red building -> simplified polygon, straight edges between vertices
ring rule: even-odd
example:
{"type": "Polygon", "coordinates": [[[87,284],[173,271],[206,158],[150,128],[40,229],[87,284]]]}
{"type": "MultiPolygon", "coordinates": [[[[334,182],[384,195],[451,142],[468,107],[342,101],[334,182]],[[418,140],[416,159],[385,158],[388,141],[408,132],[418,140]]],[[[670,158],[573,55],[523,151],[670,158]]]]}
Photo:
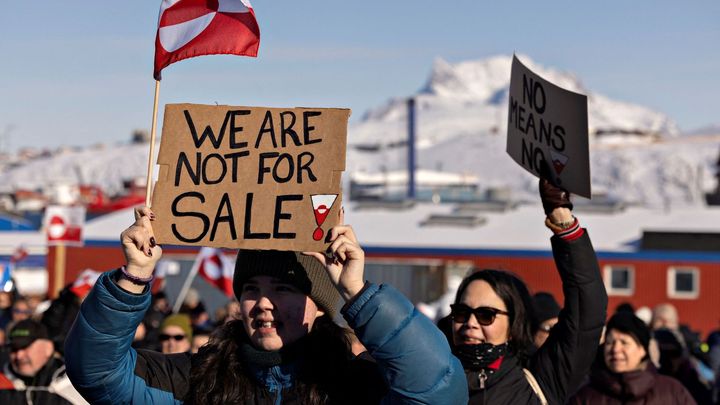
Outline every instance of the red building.
{"type": "MultiPolygon", "coordinates": [[[[410,297],[413,302],[432,302],[445,293],[449,276],[462,276],[470,267],[506,269],[520,275],[533,291],[549,291],[562,301],[561,284],[552,260],[549,239],[552,233],[543,226],[544,214],[539,206],[500,207],[417,204],[398,208],[393,206],[367,206],[355,204],[348,207],[346,219],[354,228],[367,253],[366,277],[374,281],[391,283],[410,297]]],[[[684,208],[671,211],[633,208],[600,212],[585,211],[578,206],[576,213],[582,225],[587,228],[596,250],[610,300],[609,313],[620,303],[629,302],[636,308],[670,302],[678,308],[681,322],[705,334],[720,327],[720,208],[684,208]]],[[[85,268],[108,269],[121,265],[124,260],[118,241],[119,234],[133,220],[130,211],[121,211],[88,223],[85,232],[87,245],[83,248],[65,248],[65,281],[69,282],[85,268]]],[[[182,263],[185,268],[193,261],[197,248],[165,246],[164,257],[182,263]]],[[[55,249],[49,249],[47,262],[52,286],[58,257],[55,249]]]]}

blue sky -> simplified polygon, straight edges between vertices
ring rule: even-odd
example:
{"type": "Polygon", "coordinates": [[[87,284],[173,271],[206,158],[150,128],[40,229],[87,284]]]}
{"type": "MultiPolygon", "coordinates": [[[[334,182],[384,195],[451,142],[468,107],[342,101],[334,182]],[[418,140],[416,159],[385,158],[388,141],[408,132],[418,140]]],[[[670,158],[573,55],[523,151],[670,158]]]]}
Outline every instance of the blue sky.
{"type": "MultiPolygon", "coordinates": [[[[576,73],[589,89],[620,100],[641,104],[668,114],[686,131],[720,121],[720,1],[681,2],[660,0],[586,2],[541,2],[421,1],[277,1],[253,0],[262,35],[258,59],[224,56],[202,57],[176,63],[163,71],[160,104],[179,102],[240,105],[350,107],[355,118],[390,98],[409,95],[423,86],[437,56],[455,63],[499,54],[524,53],[540,64],[576,73]]],[[[24,146],[49,147],[126,141],[134,128],[150,128],[153,89],[152,60],[159,1],[133,0],[110,2],[77,0],[71,2],[19,1],[6,3],[0,16],[0,133],[9,134],[0,147],[15,150],[24,146]]]]}

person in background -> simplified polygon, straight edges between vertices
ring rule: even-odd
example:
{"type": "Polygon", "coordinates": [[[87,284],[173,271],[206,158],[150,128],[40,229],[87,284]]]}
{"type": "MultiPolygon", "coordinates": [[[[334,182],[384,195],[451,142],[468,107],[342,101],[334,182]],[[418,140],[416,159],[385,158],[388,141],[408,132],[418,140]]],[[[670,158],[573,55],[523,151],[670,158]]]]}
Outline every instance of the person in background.
{"type": "Polygon", "coordinates": [[[713,372],[715,377],[712,391],[712,400],[714,404],[720,404],[720,330],[715,330],[709,334],[706,340],[709,361],[709,365],[713,372]]]}
{"type": "MultiPolygon", "coordinates": [[[[67,333],[76,317],[80,307],[81,302],[85,299],[96,279],[97,278],[88,278],[84,280],[79,279],[75,282],[64,287],[60,292],[57,298],[52,301],[49,308],[42,314],[41,321],[47,328],[50,335],[55,345],[55,350],[62,354],[64,350],[64,344],[67,333]]],[[[90,269],[85,272],[92,272],[90,269]]]]}
{"type": "Polygon", "coordinates": [[[162,290],[152,295],[151,305],[146,313],[142,323],[145,324],[145,335],[142,343],[148,348],[155,348],[156,350],[160,350],[160,344],[159,339],[160,329],[162,322],[167,316],[171,314],[172,309],[166,295],[162,290]]]}
{"type": "Polygon", "coordinates": [[[194,328],[192,333],[192,337],[191,352],[197,354],[200,348],[208,343],[210,339],[211,331],[207,329],[198,328],[194,328]]]}
{"type": "Polygon", "coordinates": [[[681,324],[678,312],[674,305],[667,303],[657,304],[653,310],[652,325],[654,341],[656,341],[659,353],[659,372],[677,379],[686,387],[698,403],[707,403],[711,401],[713,385],[715,376],[711,368],[708,353],[702,351],[700,338],[698,333],[694,332],[687,326],[681,324]]]}
{"type": "Polygon", "coordinates": [[[565,300],[556,325],[550,331],[546,342],[535,351],[532,330],[532,300],[525,283],[512,273],[499,270],[476,270],[462,281],[451,309],[451,333],[453,353],[461,360],[466,372],[471,404],[562,404],[581,382],[592,363],[606,317],[607,299],[596,256],[587,233],[572,214],[572,207],[568,193],[543,179],[538,186],[546,217],[545,225],[555,234],[550,240],[556,265],[561,278],[565,300]]]}
{"type": "Polygon", "coordinates": [[[4,285],[0,285],[0,329],[6,329],[7,325],[11,322],[12,318],[12,309],[13,303],[17,293],[16,292],[13,281],[9,280],[4,285]]]}
{"type": "Polygon", "coordinates": [[[200,295],[198,291],[194,288],[188,288],[187,292],[179,310],[179,313],[189,314],[200,305],[204,308],[204,304],[202,303],[200,295]]]}
{"type": "Polygon", "coordinates": [[[703,404],[711,402],[714,378],[714,375],[710,372],[710,376],[703,376],[700,372],[701,367],[706,368],[710,370],[709,366],[702,365],[700,360],[689,354],[687,348],[681,343],[676,334],[672,333],[669,329],[662,328],[657,330],[653,331],[653,336],[658,348],[660,354],[658,371],[662,374],[672,377],[676,379],[683,384],[697,402],[703,404]]]}
{"type": "Polygon", "coordinates": [[[55,352],[53,343],[50,338],[46,327],[37,321],[26,319],[18,322],[10,329],[8,336],[9,356],[0,370],[0,404],[6,405],[27,404],[59,404],[63,405],[80,404],[86,404],[78,392],[74,389],[65,373],[64,361],[55,352]]]}
{"type": "Polygon", "coordinates": [[[615,313],[622,312],[635,313],[635,309],[633,305],[629,302],[622,302],[616,306],[614,314],[615,313]]]}
{"type": "Polygon", "coordinates": [[[148,208],[137,210],[135,224],[122,233],[121,239],[127,260],[126,266],[102,276],[85,302],[66,343],[68,372],[73,382],[90,402],[112,404],[129,402],[215,404],[233,403],[256,404],[462,404],[467,402],[467,388],[460,363],[451,353],[446,340],[429,319],[418,313],[408,300],[390,286],[378,286],[364,281],[364,254],[350,225],[337,225],[329,230],[330,245],[326,253],[240,250],[236,260],[233,289],[241,307],[241,318],[224,324],[198,354],[164,354],[134,350],[129,346],[136,326],[149,304],[148,286],[156,262],[162,255],[162,249],[155,244],[151,225],[154,215],[148,208]],[[348,331],[332,321],[341,296],[347,302],[341,313],[375,361],[353,356],[348,331]],[[100,351],[104,356],[91,356],[100,351]]]}
{"type": "Polygon", "coordinates": [[[535,347],[539,348],[543,345],[549,336],[551,330],[559,320],[558,318],[561,308],[551,293],[543,292],[538,292],[532,296],[533,318],[533,338],[535,347]]]}
{"type": "Polygon", "coordinates": [[[651,324],[652,329],[655,330],[665,328],[674,331],[679,330],[679,317],[676,308],[671,303],[663,303],[653,307],[653,314],[651,324]]]}
{"type": "Polygon", "coordinates": [[[165,354],[182,353],[190,352],[192,346],[191,342],[193,336],[190,318],[184,314],[175,314],[167,317],[162,323],[160,329],[159,340],[161,347],[161,352],[165,354]]]}
{"type": "Polygon", "coordinates": [[[650,326],[652,321],[652,309],[647,306],[641,306],[635,311],[635,315],[646,323],[646,325],[650,326]]]}
{"type": "Polygon", "coordinates": [[[239,319],[240,311],[240,307],[238,301],[234,299],[228,301],[224,306],[216,308],[215,313],[215,325],[220,326],[224,324],[229,321],[239,319]]]}
{"type": "Polygon", "coordinates": [[[208,329],[212,328],[213,324],[208,313],[204,304],[201,301],[197,306],[192,309],[189,313],[191,320],[192,326],[193,328],[208,329]]]}
{"type": "Polygon", "coordinates": [[[31,318],[33,316],[34,312],[30,305],[28,300],[22,297],[18,297],[13,304],[12,311],[12,322],[14,323],[31,318]]]}
{"type": "Polygon", "coordinates": [[[649,359],[648,350],[651,334],[646,324],[630,312],[622,311],[617,313],[608,321],[604,343],[601,349],[603,355],[602,360],[595,365],[591,373],[589,382],[568,402],[572,405],[612,405],[616,404],[677,405],[689,405],[697,403],[682,384],[673,378],[659,374],[649,359]]]}

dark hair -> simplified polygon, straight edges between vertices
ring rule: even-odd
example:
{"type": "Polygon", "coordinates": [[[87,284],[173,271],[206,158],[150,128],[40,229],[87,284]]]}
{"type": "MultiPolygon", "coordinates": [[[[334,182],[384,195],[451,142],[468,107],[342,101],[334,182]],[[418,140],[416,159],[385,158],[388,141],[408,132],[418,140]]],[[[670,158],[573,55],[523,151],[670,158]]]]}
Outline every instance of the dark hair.
{"type": "MultiPolygon", "coordinates": [[[[189,404],[230,403],[243,403],[247,400],[254,398],[257,392],[257,383],[247,372],[240,355],[240,345],[249,341],[241,320],[234,320],[223,325],[212,334],[209,342],[193,358],[189,381],[189,389],[185,402],[189,404]]],[[[342,394],[342,381],[338,381],[343,369],[347,367],[352,357],[350,332],[334,323],[327,314],[317,318],[305,341],[304,354],[310,361],[303,362],[293,386],[300,403],[313,405],[325,404],[342,394]]]]}
{"type": "Polygon", "coordinates": [[[455,303],[459,303],[466,289],[471,282],[481,280],[488,283],[505,304],[510,315],[510,325],[508,349],[517,356],[523,365],[533,350],[533,337],[531,329],[531,323],[533,318],[531,297],[526,285],[519,277],[512,273],[506,271],[489,269],[475,270],[461,282],[456,294],[455,303]]]}
{"type": "Polygon", "coordinates": [[[619,304],[618,304],[616,308],[615,309],[615,313],[623,312],[627,312],[633,314],[635,313],[635,309],[631,303],[627,302],[623,302],[619,304]]]}

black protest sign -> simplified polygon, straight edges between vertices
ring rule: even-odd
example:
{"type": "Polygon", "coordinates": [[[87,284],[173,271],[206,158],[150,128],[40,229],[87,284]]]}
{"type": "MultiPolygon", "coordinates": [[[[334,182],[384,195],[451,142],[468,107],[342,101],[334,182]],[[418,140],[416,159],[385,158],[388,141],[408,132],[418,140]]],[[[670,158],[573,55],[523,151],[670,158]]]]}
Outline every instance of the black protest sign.
{"type": "Polygon", "coordinates": [[[341,175],[345,168],[347,124],[350,113],[349,109],[273,108],[172,104],[166,106],[160,150],[157,163],[160,167],[158,179],[154,189],[152,206],[156,216],[153,227],[158,243],[220,247],[313,251],[325,250],[327,230],[337,224],[341,201],[341,175]]]}
{"type": "Polygon", "coordinates": [[[507,153],[521,166],[538,177],[546,177],[570,192],[589,198],[591,193],[588,141],[588,126],[587,97],[561,88],[544,79],[527,68],[514,56],[512,66],[510,90],[507,141],[507,153]]]}

